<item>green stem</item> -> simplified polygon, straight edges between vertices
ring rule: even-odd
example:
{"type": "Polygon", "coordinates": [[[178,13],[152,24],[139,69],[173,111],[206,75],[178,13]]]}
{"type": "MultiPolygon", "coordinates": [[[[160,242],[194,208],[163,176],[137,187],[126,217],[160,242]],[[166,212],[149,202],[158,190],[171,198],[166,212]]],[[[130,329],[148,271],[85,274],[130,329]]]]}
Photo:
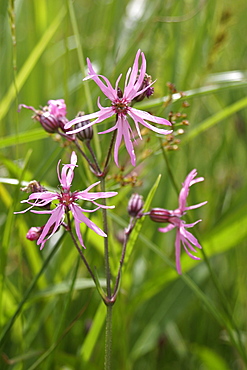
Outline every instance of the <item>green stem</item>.
{"type": "MultiPolygon", "coordinates": [[[[107,237],[104,238],[104,247],[105,267],[106,281],[107,293],[107,297],[110,301],[111,295],[111,275],[109,258],[109,254],[108,235],[108,227],[107,210],[104,208],[102,208],[103,220],[103,229],[107,237]]],[[[101,180],[101,191],[103,192],[107,191],[105,189],[105,180],[103,177],[101,180]]],[[[103,198],[103,205],[107,206],[106,205],[106,200],[107,199],[103,198]]]]}
{"type": "Polygon", "coordinates": [[[97,281],[86,259],[81,249],[78,244],[76,239],[71,229],[71,221],[70,219],[69,212],[67,212],[68,227],[67,231],[68,231],[77,250],[78,250],[79,254],[85,265],[94,282],[97,288],[97,281]]]}
{"type": "Polygon", "coordinates": [[[89,166],[93,169],[94,169],[94,166],[90,159],[89,159],[80,146],[76,139],[75,138],[74,143],[79,151],[80,153],[87,162],[89,166]]]}
{"type": "Polygon", "coordinates": [[[110,305],[108,305],[107,308],[106,324],[105,341],[105,364],[104,369],[106,370],[110,370],[111,368],[111,360],[112,342],[112,308],[114,308],[110,305]]]}
{"type": "Polygon", "coordinates": [[[130,222],[128,226],[125,230],[124,239],[121,258],[119,262],[119,267],[117,276],[114,288],[113,294],[111,300],[112,304],[114,304],[116,300],[119,289],[121,277],[122,267],[124,263],[124,260],[126,252],[127,245],[129,238],[130,234],[134,227],[136,222],[136,219],[131,218],[130,222]]]}
{"type": "Polygon", "coordinates": [[[93,159],[97,170],[99,175],[103,174],[102,173],[97,160],[96,156],[92,147],[91,148],[90,140],[86,140],[85,143],[93,159]]]}
{"type": "Polygon", "coordinates": [[[160,147],[162,151],[163,156],[167,167],[167,170],[169,174],[169,176],[172,182],[173,186],[176,191],[177,194],[179,194],[179,189],[174,178],[169,162],[167,156],[166,152],[162,144],[162,140],[161,138],[159,139],[160,143],[160,147]]]}

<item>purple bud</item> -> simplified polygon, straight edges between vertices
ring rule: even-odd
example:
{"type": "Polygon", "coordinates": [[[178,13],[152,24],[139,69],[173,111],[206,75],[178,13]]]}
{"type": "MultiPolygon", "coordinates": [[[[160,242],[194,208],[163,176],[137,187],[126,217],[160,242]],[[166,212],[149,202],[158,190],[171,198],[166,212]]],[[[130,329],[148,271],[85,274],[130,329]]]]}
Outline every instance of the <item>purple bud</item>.
{"type": "Polygon", "coordinates": [[[123,92],[122,91],[118,86],[117,91],[117,95],[119,99],[120,97],[120,100],[123,96],[123,92]]]}
{"type": "Polygon", "coordinates": [[[152,79],[150,75],[146,74],[145,74],[142,85],[141,86],[139,89],[139,91],[140,91],[145,88],[147,88],[143,93],[133,99],[137,102],[143,101],[142,100],[147,97],[148,98],[154,93],[154,89],[151,85],[152,83],[152,79]]]}
{"type": "Polygon", "coordinates": [[[160,208],[153,208],[155,209],[151,209],[151,212],[150,210],[149,215],[152,221],[156,222],[161,223],[169,222],[169,217],[170,219],[171,215],[170,211],[160,208]]]}
{"type": "Polygon", "coordinates": [[[48,190],[47,189],[41,185],[38,181],[34,180],[30,182],[29,182],[27,186],[22,188],[21,187],[21,191],[29,193],[43,192],[48,190]]]}
{"type": "Polygon", "coordinates": [[[31,227],[27,233],[26,236],[27,239],[31,241],[38,240],[38,239],[41,234],[44,227],[44,226],[42,227],[31,227]]]}
{"type": "MultiPolygon", "coordinates": [[[[76,137],[80,140],[83,141],[88,140],[90,141],[93,137],[93,127],[91,126],[85,129],[80,131],[81,132],[76,133],[76,137]]],[[[79,122],[74,126],[74,129],[81,128],[85,126],[91,122],[88,120],[85,121],[79,122]]],[[[79,112],[77,115],[77,117],[82,117],[84,114],[84,112],[79,112]]]]}
{"type": "Polygon", "coordinates": [[[65,124],[69,121],[68,120],[65,116],[58,116],[57,119],[58,125],[61,130],[66,133],[66,131],[69,131],[70,129],[65,130],[67,129],[64,128],[65,124]]]}
{"type": "Polygon", "coordinates": [[[40,122],[45,131],[52,134],[53,133],[57,132],[59,127],[60,127],[59,121],[54,115],[47,111],[39,113],[33,117],[40,122]]]}
{"type": "Polygon", "coordinates": [[[141,216],[141,212],[144,204],[142,196],[136,193],[133,193],[131,197],[128,204],[128,212],[131,217],[136,217],[141,216]]]}

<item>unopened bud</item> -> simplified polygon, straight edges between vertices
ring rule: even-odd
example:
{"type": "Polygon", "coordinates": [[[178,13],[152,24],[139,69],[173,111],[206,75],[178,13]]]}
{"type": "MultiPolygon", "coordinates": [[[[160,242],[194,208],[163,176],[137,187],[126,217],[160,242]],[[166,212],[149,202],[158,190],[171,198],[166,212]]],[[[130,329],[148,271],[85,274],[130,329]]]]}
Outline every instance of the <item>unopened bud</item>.
{"type": "Polygon", "coordinates": [[[35,119],[40,122],[45,131],[52,134],[53,133],[57,132],[59,127],[60,127],[59,120],[52,114],[47,111],[45,112],[41,112],[34,116],[35,119]]]}
{"type": "Polygon", "coordinates": [[[30,182],[29,183],[26,187],[21,188],[21,191],[29,193],[43,192],[48,190],[47,189],[41,185],[38,181],[34,180],[30,182]]]}
{"type": "Polygon", "coordinates": [[[141,212],[144,204],[142,196],[136,193],[133,193],[131,197],[128,204],[128,212],[131,217],[134,217],[141,216],[141,212]]]}
{"type": "Polygon", "coordinates": [[[65,130],[67,129],[64,128],[65,124],[69,121],[68,120],[65,116],[59,116],[61,117],[57,117],[57,119],[58,125],[61,130],[66,133],[66,131],[69,131],[70,129],[65,130]]]}
{"type": "Polygon", "coordinates": [[[170,211],[160,208],[154,208],[153,210],[152,208],[149,214],[149,215],[152,221],[156,222],[161,223],[169,222],[169,218],[171,217],[170,211]]]}
{"type": "Polygon", "coordinates": [[[118,86],[117,91],[117,95],[119,99],[120,97],[120,100],[123,96],[123,92],[122,91],[118,86]]]}
{"type": "Polygon", "coordinates": [[[26,236],[27,239],[31,241],[38,240],[38,239],[40,236],[44,227],[44,226],[42,227],[31,227],[27,233],[26,236]]]}
{"type": "MultiPolygon", "coordinates": [[[[80,140],[83,141],[87,140],[91,140],[93,137],[93,127],[91,126],[87,128],[80,131],[81,132],[76,133],[76,137],[80,140]]],[[[74,127],[74,129],[76,129],[84,127],[90,123],[90,121],[88,120],[80,122],[78,122],[74,127]]],[[[77,117],[82,117],[84,114],[84,112],[79,112],[77,115],[77,117]]]]}
{"type": "Polygon", "coordinates": [[[142,100],[147,97],[148,99],[154,93],[154,89],[151,85],[152,83],[152,79],[150,75],[146,74],[145,74],[142,85],[141,86],[139,90],[140,91],[144,89],[145,88],[147,88],[143,93],[133,99],[137,102],[143,101],[142,100]]]}

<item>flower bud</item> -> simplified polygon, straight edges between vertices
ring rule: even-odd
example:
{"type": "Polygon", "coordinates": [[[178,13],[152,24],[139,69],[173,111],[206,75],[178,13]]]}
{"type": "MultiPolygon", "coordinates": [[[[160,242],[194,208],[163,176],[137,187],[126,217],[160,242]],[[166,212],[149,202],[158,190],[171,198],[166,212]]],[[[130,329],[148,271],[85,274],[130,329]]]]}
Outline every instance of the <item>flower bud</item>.
{"type": "MultiPolygon", "coordinates": [[[[85,129],[80,131],[81,132],[76,133],[76,137],[80,140],[83,141],[88,140],[90,141],[93,137],[93,127],[91,126],[85,129]]],[[[91,122],[88,120],[80,122],[76,124],[75,123],[74,129],[81,128],[85,126],[91,122]]],[[[79,112],[77,115],[77,117],[80,117],[84,115],[84,112],[79,112]]]]}
{"type": "Polygon", "coordinates": [[[169,222],[169,217],[170,219],[171,215],[170,211],[160,208],[153,208],[155,209],[151,209],[151,212],[150,210],[149,215],[152,221],[156,222],[161,223],[169,222]]]}
{"type": "Polygon", "coordinates": [[[29,193],[43,192],[48,190],[47,189],[41,185],[38,181],[34,180],[30,182],[29,183],[26,187],[21,188],[21,191],[29,193]]]}
{"type": "Polygon", "coordinates": [[[150,85],[152,84],[152,80],[151,76],[145,73],[145,74],[142,85],[141,86],[139,89],[139,91],[140,91],[145,88],[148,87],[143,93],[133,99],[137,102],[143,101],[142,100],[147,97],[148,99],[154,92],[154,88],[151,86],[150,85]]]}
{"type": "Polygon", "coordinates": [[[139,217],[141,216],[141,212],[144,204],[142,196],[136,193],[133,193],[131,197],[128,204],[128,212],[131,217],[139,217]]]}
{"type": "Polygon", "coordinates": [[[122,91],[118,86],[117,91],[117,95],[119,99],[120,97],[120,100],[123,96],[123,92],[122,91]]]}
{"type": "Polygon", "coordinates": [[[57,119],[58,125],[61,130],[65,133],[70,130],[70,128],[66,130],[65,127],[64,129],[66,123],[69,121],[65,116],[58,116],[57,119]]]}
{"type": "Polygon", "coordinates": [[[36,114],[34,117],[35,119],[40,122],[45,131],[52,134],[53,133],[57,132],[59,127],[60,127],[59,122],[59,121],[54,115],[47,111],[36,114]]]}
{"type": "Polygon", "coordinates": [[[26,236],[27,239],[31,241],[38,240],[38,239],[41,234],[44,227],[44,226],[40,227],[31,227],[27,233],[26,236]]]}
{"type": "MultiPolygon", "coordinates": [[[[35,180],[34,180],[30,182],[29,183],[27,186],[20,189],[21,191],[29,193],[34,193],[45,192],[48,190],[40,184],[40,183],[35,180]]],[[[50,210],[51,201],[44,206],[39,206],[42,208],[50,210]]],[[[39,200],[38,198],[37,201],[39,200]]]]}

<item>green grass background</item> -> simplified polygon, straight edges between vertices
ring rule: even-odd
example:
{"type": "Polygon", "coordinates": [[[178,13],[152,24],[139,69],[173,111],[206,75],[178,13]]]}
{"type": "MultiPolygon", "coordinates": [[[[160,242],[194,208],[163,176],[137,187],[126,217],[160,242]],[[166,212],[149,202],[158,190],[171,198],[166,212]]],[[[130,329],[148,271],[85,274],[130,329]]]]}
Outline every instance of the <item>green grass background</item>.
{"type": "MultiPolygon", "coordinates": [[[[152,201],[152,207],[177,208],[177,196],[173,179],[179,188],[189,171],[196,168],[205,181],[191,188],[189,205],[206,200],[208,205],[189,213],[189,220],[204,219],[193,230],[203,246],[200,262],[192,260],[184,253],[182,259],[183,276],[178,276],[174,267],[174,232],[157,233],[157,225],[146,219],[124,270],[119,297],[113,311],[113,369],[139,370],[152,369],[189,369],[216,370],[245,369],[247,365],[246,343],[247,221],[247,115],[246,24],[247,4],[245,0],[178,0],[90,0],[52,0],[1,0],[0,5],[0,213],[0,314],[1,369],[102,369],[104,361],[104,330],[105,308],[67,235],[56,234],[41,253],[34,242],[25,239],[29,227],[43,224],[47,218],[31,214],[13,215],[14,211],[23,209],[19,202],[26,197],[19,189],[21,181],[37,180],[48,186],[57,187],[56,165],[59,159],[68,164],[72,146],[64,147],[31,119],[32,112],[24,109],[18,114],[18,104],[22,103],[36,107],[44,106],[48,100],[62,98],[66,100],[69,120],[74,118],[78,111],[92,112],[97,109],[96,100],[100,94],[102,106],[107,104],[95,83],[81,81],[86,74],[86,57],[90,57],[99,71],[114,83],[120,73],[126,74],[139,47],[146,54],[148,71],[156,80],[154,97],[140,103],[138,107],[167,118],[170,111],[186,113],[191,124],[184,128],[178,150],[163,152],[160,148],[160,139],[150,130],[136,151],[139,166],[135,169],[126,164],[123,176],[137,175],[140,183],[134,190],[129,184],[122,188],[115,179],[119,171],[113,163],[107,187],[120,192],[115,201],[116,209],[110,212],[110,221],[113,232],[110,239],[112,271],[116,272],[121,251],[116,235],[128,222],[126,207],[131,194],[136,190],[146,198],[158,176],[162,175],[152,201]],[[175,83],[178,91],[186,92],[187,97],[166,106],[168,93],[167,82],[175,83]],[[181,106],[184,100],[190,103],[188,109],[181,106]]],[[[84,255],[104,279],[103,240],[89,231],[85,236],[87,248],[84,255]]],[[[73,189],[83,189],[94,181],[80,158],[73,189]]],[[[95,144],[102,162],[110,135],[104,135],[95,144]]],[[[126,163],[128,157],[123,149],[120,154],[120,163],[126,163]]],[[[99,213],[92,219],[100,225],[102,217],[99,213]]],[[[98,124],[98,130],[110,125],[98,124]]]]}

